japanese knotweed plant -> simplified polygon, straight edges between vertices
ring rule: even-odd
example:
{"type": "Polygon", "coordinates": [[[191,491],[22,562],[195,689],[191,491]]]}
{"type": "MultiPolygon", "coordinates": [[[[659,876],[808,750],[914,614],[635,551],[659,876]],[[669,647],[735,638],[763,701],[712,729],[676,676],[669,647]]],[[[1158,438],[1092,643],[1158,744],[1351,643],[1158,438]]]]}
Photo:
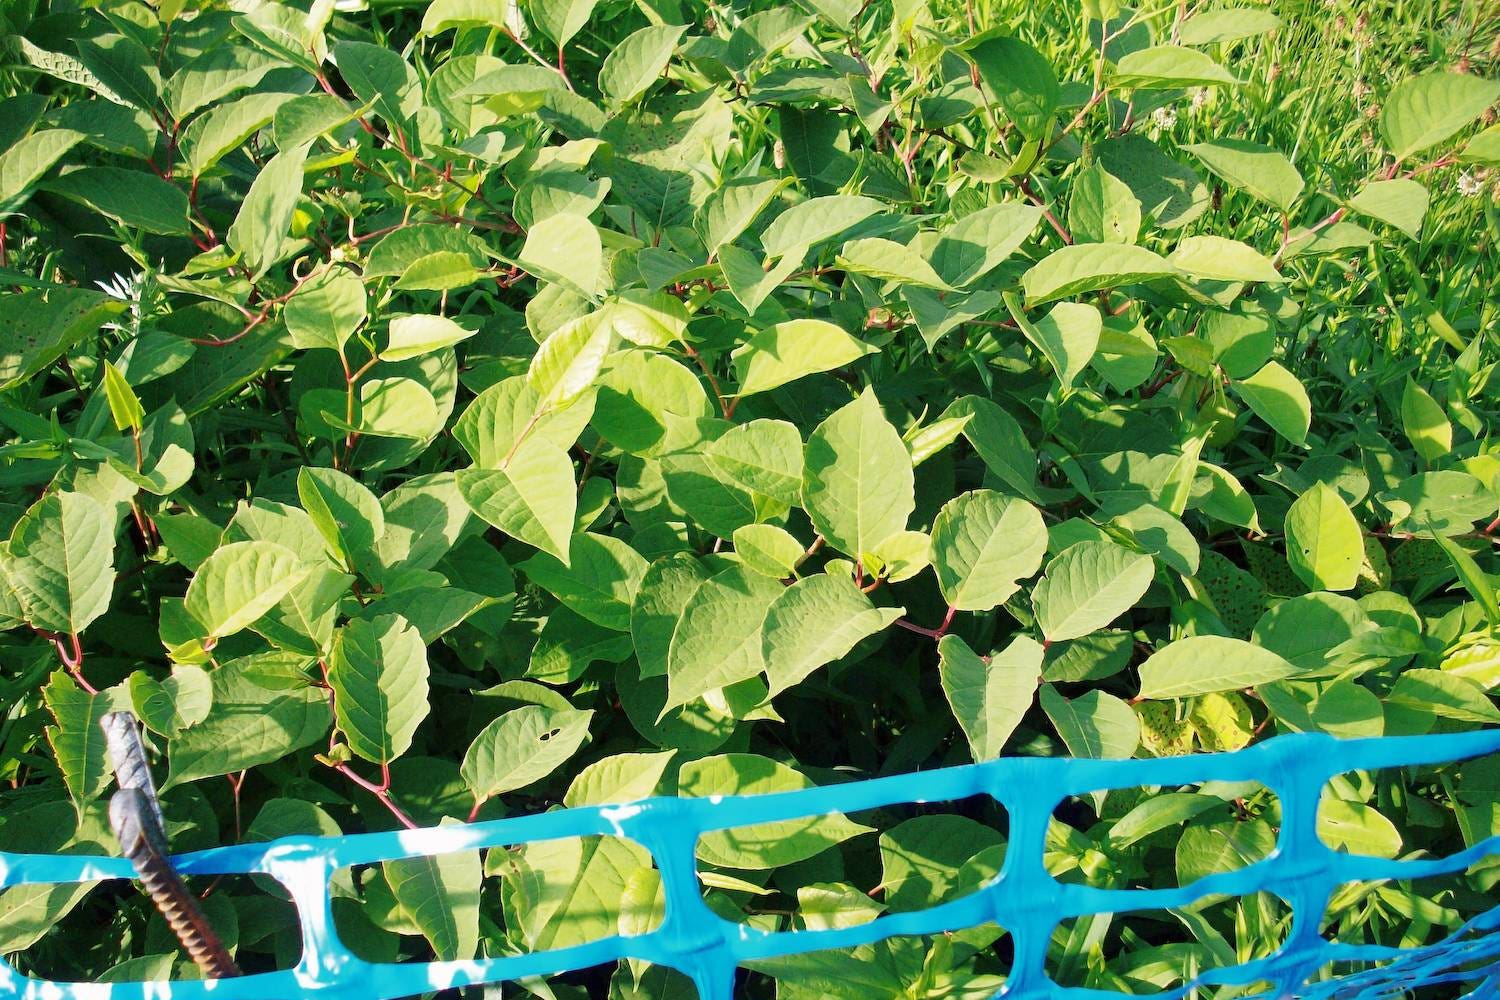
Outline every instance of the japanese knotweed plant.
{"type": "MultiPolygon", "coordinates": [[[[129,709],[147,726],[173,849],[474,819],[648,796],[771,791],[1011,755],[1146,756],[1234,749],[1283,730],[1351,736],[1456,731],[1500,722],[1497,391],[1496,22],[1486,3],[1075,3],[638,0],[15,1],[0,46],[0,567],[0,850],[109,852],[102,715],[129,709]]],[[[510,954],[649,929],[660,912],[658,876],[639,845],[593,837],[340,872],[333,913],[352,948],[383,961],[510,954]]],[[[1008,827],[995,803],[964,801],[799,822],[699,844],[703,891],[715,911],[762,928],[839,926],[962,896],[995,873],[1008,827]]],[[[1210,785],[1095,793],[1057,812],[1046,860],[1057,878],[1108,887],[1172,886],[1256,860],[1274,844],[1280,805],[1263,787],[1210,785]]],[[[1059,926],[1049,962],[1058,982],[1147,992],[1275,948],[1288,929],[1277,899],[1264,895],[1059,926]]],[[[25,973],[67,979],[169,977],[187,961],[141,894],[117,884],[20,887],[0,893],[0,953],[25,973]]],[[[1448,854],[1500,831],[1500,768],[1495,763],[1346,776],[1326,789],[1320,826],[1331,846],[1375,855],[1448,854]]],[[[780,960],[745,972],[747,997],[989,997],[1005,974],[1004,928],[780,960]]],[[[1330,902],[1325,933],[1354,941],[1414,941],[1459,925],[1500,881],[1495,859],[1428,885],[1352,885],[1330,902]]],[[[295,962],[299,940],[279,889],[248,879],[201,887],[208,916],[247,972],[295,962]]],[[[691,996],[679,975],[628,963],[516,986],[543,998],[691,996]]]]}

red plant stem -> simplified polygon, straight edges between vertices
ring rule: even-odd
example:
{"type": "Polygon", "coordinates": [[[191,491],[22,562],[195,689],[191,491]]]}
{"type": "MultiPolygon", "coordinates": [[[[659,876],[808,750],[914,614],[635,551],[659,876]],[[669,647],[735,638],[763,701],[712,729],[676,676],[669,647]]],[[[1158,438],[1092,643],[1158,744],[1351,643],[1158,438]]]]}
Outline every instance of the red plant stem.
{"type": "Polygon", "coordinates": [[[419,829],[418,825],[392,800],[388,789],[380,786],[361,777],[346,763],[335,764],[335,769],[359,786],[374,795],[389,812],[405,827],[412,830],[419,829]]]}
{"type": "Polygon", "coordinates": [[[896,619],[895,624],[910,631],[927,637],[936,641],[946,635],[954,619],[957,610],[955,606],[950,605],[939,627],[935,629],[930,629],[917,625],[902,618],[896,619]]]}
{"type": "Polygon", "coordinates": [[[196,345],[217,347],[229,345],[245,337],[258,326],[269,318],[269,307],[252,317],[244,328],[237,333],[227,338],[220,339],[214,338],[190,338],[190,342],[196,345]]]}
{"type": "Polygon", "coordinates": [[[1023,176],[1016,179],[1017,186],[1025,196],[1043,210],[1043,216],[1058,234],[1065,244],[1072,245],[1074,241],[1070,233],[1047,206],[1045,201],[1033,189],[1027,177],[1023,176]]]}
{"type": "Polygon", "coordinates": [[[241,791],[247,774],[247,770],[242,770],[236,775],[225,775],[232,789],[235,830],[235,839],[237,843],[240,839],[242,834],[241,799],[241,791]]]}
{"type": "Polygon", "coordinates": [[[89,694],[96,695],[100,692],[85,679],[82,673],[84,654],[79,636],[75,632],[68,637],[71,650],[64,645],[64,639],[61,635],[50,634],[49,636],[62,663],[74,680],[89,694]]]}

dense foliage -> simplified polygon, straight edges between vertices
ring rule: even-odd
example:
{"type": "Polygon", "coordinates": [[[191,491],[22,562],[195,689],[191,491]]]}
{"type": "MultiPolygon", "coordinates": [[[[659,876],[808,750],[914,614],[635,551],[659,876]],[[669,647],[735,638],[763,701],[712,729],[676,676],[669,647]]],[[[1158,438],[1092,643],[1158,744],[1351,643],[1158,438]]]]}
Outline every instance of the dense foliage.
{"type": "MultiPolygon", "coordinates": [[[[652,795],[770,791],[1018,754],[1129,757],[1234,749],[1283,730],[1351,736],[1453,731],[1499,722],[1497,351],[1497,24],[1483,2],[1258,5],[799,0],[797,5],[686,0],[446,0],[412,3],[19,0],[6,6],[0,133],[0,566],[0,850],[108,853],[101,714],[133,708],[157,751],[173,848],[448,822],[652,795]]],[[[593,837],[339,873],[339,930],[360,954],[386,961],[526,952],[651,927],[660,904],[649,854],[625,841],[593,837]]],[[[966,801],[825,817],[700,842],[703,889],[716,911],[762,927],[824,927],[927,906],[970,891],[998,869],[1007,822],[994,802],[966,801]]],[[[1046,861],[1058,878],[1104,886],[1171,886],[1266,856],[1280,805],[1265,787],[1217,786],[1101,792],[1059,807],[1046,861]]],[[[1147,992],[1273,949],[1288,931],[1284,903],[1264,895],[1060,925],[1048,966],[1057,981],[1147,992]]],[[[127,885],[19,887],[0,894],[0,951],[22,971],[58,978],[190,976],[149,902],[127,885]]],[[[1385,856],[1450,853],[1500,830],[1500,766],[1347,775],[1326,790],[1319,827],[1331,846],[1385,856]]],[[[767,963],[745,973],[748,997],[985,997],[1000,984],[1009,951],[1003,927],[767,963]]],[[[1349,940],[1424,941],[1484,906],[1500,870],[1492,861],[1423,885],[1350,885],[1330,902],[1325,932],[1349,940]]],[[[294,913],[275,886],[246,878],[203,886],[208,912],[247,970],[290,966],[299,956],[294,913]]],[[[521,984],[539,997],[688,997],[676,973],[627,964],[521,984]]]]}

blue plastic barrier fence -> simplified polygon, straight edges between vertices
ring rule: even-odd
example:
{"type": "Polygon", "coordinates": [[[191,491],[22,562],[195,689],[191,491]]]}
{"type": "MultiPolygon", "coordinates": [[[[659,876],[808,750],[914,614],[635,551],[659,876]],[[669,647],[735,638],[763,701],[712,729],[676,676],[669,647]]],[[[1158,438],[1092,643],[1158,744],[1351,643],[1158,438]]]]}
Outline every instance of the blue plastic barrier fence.
{"type": "MultiPolygon", "coordinates": [[[[1058,758],[1016,758],[765,796],[649,799],[626,805],[585,807],[460,826],[325,838],[294,838],[211,849],[176,858],[180,872],[199,875],[265,873],[286,886],[299,911],[304,956],[296,969],[216,981],[92,984],[32,980],[0,961],[0,997],[41,1000],[288,1000],[307,996],[390,1000],[437,989],[556,974],[630,957],[677,969],[694,980],[701,1000],[731,1000],[737,966],[759,959],[859,946],[899,935],[930,935],[994,922],[1008,931],[1015,947],[1012,969],[998,996],[1013,1000],[1112,1000],[1118,993],[1057,986],[1043,971],[1049,939],[1057,922],[1082,915],[1187,906],[1207,896],[1273,892],[1289,904],[1294,917],[1287,941],[1272,956],[1212,971],[1159,997],[1175,1000],[1199,986],[1270,983],[1257,997],[1359,1000],[1396,996],[1419,985],[1451,984],[1441,995],[1481,1000],[1500,997],[1500,904],[1480,915],[1439,944],[1406,948],[1328,942],[1318,930],[1330,894],[1343,882],[1405,880],[1459,871],[1500,850],[1500,835],[1443,859],[1389,860],[1332,851],[1316,834],[1316,813],[1325,782],[1340,772],[1442,763],[1500,751],[1500,730],[1457,734],[1341,741],[1318,734],[1287,734],[1237,752],[1143,760],[1108,761],[1058,758]],[[357,959],[337,938],[331,913],[329,880],[338,868],[589,834],[630,838],[651,851],[661,875],[666,903],[663,921],[650,933],[524,955],[451,962],[376,964],[357,959]],[[958,799],[983,794],[994,796],[1010,814],[1009,842],[1001,873],[975,893],[925,910],[892,914],[848,928],[767,932],[721,919],[704,904],[695,864],[695,843],[703,832],[898,804],[958,799]],[[1044,838],[1052,811],[1064,797],[1101,789],[1192,784],[1208,781],[1258,781],[1280,796],[1283,820],[1275,850],[1260,862],[1171,889],[1103,889],[1058,882],[1043,867],[1044,838]],[[1356,970],[1339,978],[1312,980],[1331,963],[1350,963],[1356,970]]],[[[130,862],[118,858],[0,853],[0,887],[132,878],[130,862]]]]}

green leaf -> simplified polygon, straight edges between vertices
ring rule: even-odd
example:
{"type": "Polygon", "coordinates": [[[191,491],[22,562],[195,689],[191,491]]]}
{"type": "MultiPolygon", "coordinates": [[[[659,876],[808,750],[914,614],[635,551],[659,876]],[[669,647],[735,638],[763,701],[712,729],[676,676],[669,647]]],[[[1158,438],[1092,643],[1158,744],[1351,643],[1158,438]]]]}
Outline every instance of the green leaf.
{"type": "Polygon", "coordinates": [[[1111,174],[1127,184],[1141,204],[1143,212],[1153,217],[1158,226],[1168,229],[1180,228],[1197,219],[1208,209],[1211,199],[1207,186],[1193,170],[1164,153],[1158,145],[1141,135],[1128,134],[1100,142],[1095,148],[1100,164],[1111,174]]]}
{"type": "Polygon", "coordinates": [[[577,505],[573,466],[566,451],[540,436],[530,436],[520,444],[502,469],[468,469],[457,472],[457,485],[464,500],[479,517],[515,538],[566,562],[577,505]]]}
{"type": "Polygon", "coordinates": [[[698,421],[712,418],[713,409],[698,377],[684,365],[656,351],[626,349],[610,355],[600,377],[591,422],[593,429],[619,449],[639,456],[668,453],[698,437],[698,421]]]}
{"type": "MultiPolygon", "coordinates": [[[[836,845],[871,830],[833,811],[811,817],[771,822],[704,834],[697,842],[697,857],[704,862],[737,870],[761,870],[781,867],[811,858],[836,845]]],[[[679,771],[679,794],[688,797],[761,794],[814,787],[810,779],[782,763],[755,754],[733,753],[686,762],[679,771]]]]}
{"type": "Polygon", "coordinates": [[[84,494],[67,492],[49,495],[32,506],[15,525],[10,538],[10,557],[4,569],[26,618],[32,627],[61,635],[77,635],[108,610],[115,581],[114,555],[115,543],[114,518],[109,510],[84,494]]]}
{"type": "Polygon", "coordinates": [[[637,588],[631,611],[631,633],[640,667],[640,678],[658,677],[667,673],[670,644],[679,619],[711,573],[704,564],[685,552],[659,559],[650,565],[637,588]]]}
{"type": "Polygon", "coordinates": [[[1083,758],[1123,759],[1133,756],[1141,740],[1140,719],[1127,703],[1115,696],[1096,689],[1073,699],[1062,697],[1051,684],[1042,686],[1040,693],[1040,704],[1073,756],[1083,758]]]}
{"type": "Polygon", "coordinates": [[[687,308],[680,300],[665,292],[649,292],[642,289],[624,289],[619,291],[607,306],[610,320],[621,340],[645,348],[666,348],[674,342],[683,342],[690,317],[687,308]]]}
{"type": "Polygon", "coordinates": [[[479,907],[483,874],[479,851],[460,851],[386,861],[382,867],[392,895],[404,913],[432,946],[435,957],[440,961],[468,960],[474,957],[479,939],[479,907]]]}
{"type": "Polygon", "coordinates": [[[1032,599],[1043,634],[1050,641],[1076,638],[1105,627],[1140,600],[1154,577],[1154,564],[1151,558],[1106,541],[1083,541],[1071,546],[1051,560],[1042,579],[1033,592],[1032,599]]]}
{"type": "Polygon", "coordinates": [[[777,581],[738,565],[711,576],[693,595],[684,608],[672,634],[667,657],[668,695],[663,713],[718,689],[755,677],[768,669],[763,656],[762,625],[773,602],[780,597],[785,589],[777,581]]]}
{"type": "MultiPolygon", "coordinates": [[[[514,7],[508,4],[498,4],[481,0],[435,0],[428,7],[422,18],[420,33],[427,36],[439,34],[447,30],[471,27],[490,27],[505,31],[511,28],[514,7]]],[[[533,4],[530,9],[535,10],[545,5],[533,4]]],[[[585,9],[585,15],[592,5],[585,9]]],[[[567,39],[558,39],[559,43],[567,39]]]]}
{"type": "Polygon", "coordinates": [[[488,868],[500,871],[506,924],[530,949],[545,950],[583,944],[623,932],[628,935],[628,921],[638,913],[652,927],[660,919],[661,907],[654,901],[661,879],[652,866],[650,853],[632,841],[609,835],[534,841],[507,852],[492,852],[488,868]],[[631,894],[637,880],[654,882],[651,898],[639,906],[631,894]]]}
{"type": "MultiPolygon", "coordinates": [[[[179,732],[168,741],[169,776],[162,786],[163,792],[176,785],[208,777],[234,773],[280,759],[324,739],[333,720],[326,691],[309,686],[279,686],[274,689],[257,684],[257,667],[288,664],[299,671],[305,661],[283,658],[273,664],[260,656],[222,665],[210,675],[213,682],[212,707],[202,723],[179,732]]],[[[277,685],[285,685],[287,680],[278,677],[277,685]]],[[[267,654],[272,659],[283,654],[267,654]]]]}
{"type": "Polygon", "coordinates": [[[548,553],[539,553],[518,567],[534,582],[545,589],[582,617],[605,628],[622,632],[629,631],[632,605],[637,590],[648,569],[647,561],[626,543],[610,536],[584,532],[572,537],[567,565],[548,553]]]}
{"type": "Polygon", "coordinates": [[[1386,144],[1398,161],[1448,139],[1482,113],[1500,97],[1500,82],[1471,75],[1437,71],[1406,79],[1394,87],[1385,100],[1380,117],[1380,130],[1386,144]]]}
{"type": "Polygon", "coordinates": [[[661,788],[667,768],[676,755],[672,751],[658,752],[621,753],[592,763],[581,769],[570,785],[563,799],[563,804],[569,808],[580,806],[632,802],[652,796],[661,788]]]}
{"type": "MultiPolygon", "coordinates": [[[[167,82],[165,101],[172,118],[179,122],[186,121],[198,110],[221,101],[238,90],[266,85],[274,88],[286,77],[286,60],[256,47],[239,44],[233,36],[225,36],[223,44],[210,45],[189,59],[175,71],[167,82]],[[272,76],[274,70],[283,71],[272,76]]],[[[316,46],[319,50],[317,58],[321,60],[321,48],[309,34],[304,33],[304,39],[290,55],[308,68],[317,68],[311,52],[316,46]]],[[[253,20],[259,20],[265,7],[248,17],[235,19],[234,26],[238,28],[253,20]]],[[[297,18],[305,27],[308,19],[303,15],[297,18]]],[[[274,94],[284,102],[288,94],[274,94]]],[[[251,94],[250,99],[267,95],[251,94]]]]}
{"type": "Polygon", "coordinates": [[[944,597],[952,607],[962,611],[987,611],[1008,601],[1020,588],[1019,581],[1034,574],[1039,569],[1047,546],[1047,531],[1040,512],[1031,504],[986,489],[964,493],[945,504],[934,522],[931,540],[931,559],[944,597]]]}
{"type": "Polygon", "coordinates": [[[1044,651],[1041,645],[1026,635],[1017,635],[1006,648],[981,659],[958,635],[946,635],[939,642],[941,684],[950,706],[966,736],[975,761],[993,760],[1001,756],[1005,743],[1031,705],[1040,679],[1044,651]]]}
{"type": "Polygon", "coordinates": [[[467,255],[451,251],[439,251],[419,258],[406,269],[393,287],[400,290],[448,291],[466,287],[482,279],[484,274],[472,265],[467,255]]]}
{"type": "Polygon", "coordinates": [[[776,324],[760,331],[734,352],[736,372],[740,382],[739,396],[747,396],[772,390],[804,376],[845,366],[871,354],[878,353],[878,349],[851,336],[836,324],[816,319],[798,319],[776,324]]]}
{"type": "Polygon", "coordinates": [[[1358,213],[1391,225],[1413,239],[1419,238],[1422,225],[1429,206],[1430,197],[1427,187],[1409,178],[1388,179],[1368,182],[1348,203],[1348,207],[1358,213]]]}
{"type": "Polygon", "coordinates": [[[278,153],[269,160],[253,181],[226,236],[227,243],[249,265],[252,280],[257,280],[279,259],[302,188],[303,170],[309,147],[305,144],[278,153]]]}
{"type": "Polygon", "coordinates": [[[402,315],[391,319],[387,346],[380,354],[381,361],[394,362],[407,360],[450,347],[473,336],[478,331],[463,326],[444,316],[430,315],[402,315]]]}
{"type": "MultiPolygon", "coordinates": [[[[193,178],[199,178],[222,159],[244,144],[250,137],[272,122],[278,110],[287,100],[285,94],[253,94],[213,108],[192,120],[184,131],[180,142],[193,178]]],[[[187,206],[184,199],[184,218],[187,206]]]]}
{"type": "Polygon", "coordinates": [[[109,99],[119,99],[146,112],[154,112],[160,104],[161,81],[155,60],[147,49],[134,39],[121,34],[109,34],[90,39],[81,39],[76,42],[80,60],[107,90],[109,99]]]}
{"type": "Polygon", "coordinates": [[[598,0],[534,0],[527,9],[536,25],[560,48],[566,45],[587,23],[598,0]]]}
{"type": "Polygon", "coordinates": [[[752,178],[735,179],[716,190],[708,197],[698,216],[698,224],[710,255],[716,254],[724,244],[732,243],[751,226],[778,193],[787,186],[788,180],[752,178]]]}
{"type": "Polygon", "coordinates": [[[1278,680],[1299,673],[1299,668],[1272,651],[1242,640],[1220,636],[1202,635],[1180,639],[1155,652],[1140,666],[1141,698],[1181,698],[1213,692],[1237,690],[1278,680]]]}
{"type": "Polygon", "coordinates": [[[15,212],[29,193],[29,189],[63,156],[86,137],[83,133],[67,129],[48,129],[36,132],[14,144],[0,156],[0,217],[15,212]]]}
{"type": "Polygon", "coordinates": [[[750,524],[738,528],[733,534],[734,549],[746,567],[774,579],[784,579],[794,576],[796,567],[805,552],[801,542],[783,528],[768,524],[750,524]]]}
{"type": "Polygon", "coordinates": [[[1202,10],[1181,22],[1178,39],[1183,45],[1197,45],[1220,44],[1264,34],[1277,29],[1281,23],[1281,19],[1269,11],[1250,7],[1221,7],[1202,10]]]}
{"type": "Polygon", "coordinates": [[[263,540],[229,543],[215,550],[197,569],[187,589],[184,607],[202,627],[207,638],[217,640],[234,634],[249,626],[272,608],[309,573],[309,568],[297,554],[281,545],[263,540]]]}
{"type": "Polygon", "coordinates": [[[1253,411],[1274,430],[1296,445],[1305,446],[1311,419],[1311,403],[1301,382],[1277,361],[1271,361],[1254,374],[1231,383],[1235,391],[1253,411]]]}
{"type": "Polygon", "coordinates": [[[1141,205],[1129,187],[1095,162],[1082,169],[1075,179],[1068,205],[1068,229],[1075,240],[1086,243],[1107,243],[1132,244],[1136,242],[1141,227],[1141,205]]]}
{"type": "Polygon", "coordinates": [[[1213,822],[1199,822],[1188,826],[1183,832],[1176,849],[1176,876],[1178,885],[1187,886],[1203,877],[1245,867],[1266,857],[1275,849],[1277,834],[1265,818],[1242,820],[1237,816],[1213,822]]]}
{"type": "Polygon", "coordinates": [[[915,251],[897,242],[881,238],[864,238],[850,241],[843,246],[836,260],[836,265],[847,271],[872,277],[881,280],[938,289],[948,289],[947,285],[931,266],[915,251]]]}
{"type": "Polygon", "coordinates": [[[1111,82],[1117,87],[1144,88],[1168,88],[1198,86],[1237,85],[1243,82],[1207,55],[1194,49],[1171,45],[1159,45],[1130,52],[1118,60],[1111,82]]]}
{"type": "Polygon", "coordinates": [[[1319,804],[1317,818],[1317,834],[1324,844],[1336,850],[1377,857],[1394,858],[1400,854],[1402,843],[1401,834],[1390,820],[1365,803],[1348,801],[1325,792],[1319,804]]]}
{"type": "Polygon", "coordinates": [[[938,813],[913,817],[883,832],[880,837],[881,885],[884,900],[893,912],[922,910],[952,898],[972,893],[977,887],[960,883],[961,874],[969,863],[987,855],[994,857],[1004,851],[1005,837],[991,825],[966,816],[938,813]]]}
{"type": "Polygon", "coordinates": [[[732,427],[709,445],[705,453],[711,464],[744,489],[761,494],[790,506],[800,505],[804,466],[802,437],[795,425],[781,420],[761,419],[732,427]]]}
{"type": "Polygon", "coordinates": [[[768,607],[761,632],[762,656],[768,678],[771,697],[797,684],[820,667],[848,655],[859,642],[884,630],[905,612],[903,608],[877,608],[847,576],[822,573],[801,580],[784,589],[768,607]]]}
{"type": "MultiPolygon", "coordinates": [[[[109,833],[87,815],[81,816],[59,795],[54,801],[43,801],[8,810],[8,829],[0,838],[0,849],[15,853],[94,854],[106,849],[109,833]]],[[[0,896],[0,948],[8,954],[30,948],[79,905],[97,882],[35,883],[12,886],[0,896]]],[[[97,981],[104,982],[110,978],[107,970],[97,981]]]]}
{"type": "Polygon", "coordinates": [[[1206,811],[1222,805],[1222,801],[1215,796],[1189,792],[1163,792],[1143,801],[1114,823],[1108,835],[1111,846],[1125,848],[1161,830],[1176,826],[1206,811]]]}
{"type": "Polygon", "coordinates": [[[1002,202],[971,212],[941,230],[929,254],[932,266],[945,282],[956,287],[966,286],[976,281],[1011,256],[1032,233],[1042,219],[1042,208],[1017,202],[1002,202]]]}
{"type": "Polygon", "coordinates": [[[90,166],[71,170],[43,185],[44,189],[81,203],[124,225],[163,235],[185,235],[189,233],[187,196],[181,189],[157,176],[140,171],[108,166],[90,166]]]}
{"type": "Polygon", "coordinates": [[[589,298],[599,296],[603,276],[603,249],[598,229],[584,216],[567,212],[561,212],[542,219],[531,228],[516,260],[521,267],[540,278],[559,283],[589,298]]]}
{"type": "Polygon", "coordinates": [[[124,690],[119,688],[92,694],[82,689],[68,674],[60,670],[53,673],[42,691],[42,697],[56,724],[47,727],[47,737],[68,792],[81,817],[86,805],[104,791],[111,779],[100,720],[109,712],[128,708],[124,690]]]}
{"type": "Polygon", "coordinates": [[[336,721],[351,750],[364,759],[384,766],[407,752],[419,723],[428,715],[428,664],[426,647],[420,634],[401,615],[387,614],[375,618],[352,620],[339,634],[328,660],[329,682],[333,690],[336,721]]]}
{"type": "Polygon", "coordinates": [[[1291,506],[1286,515],[1286,545],[1288,561],[1294,571],[1309,587],[1321,590],[1340,591],[1353,589],[1357,583],[1364,558],[1363,534],[1357,520],[1337,491],[1325,483],[1318,482],[1302,494],[1291,506]]]}
{"type": "Polygon", "coordinates": [[[1443,409],[1429,393],[1408,378],[1403,393],[1401,405],[1401,415],[1403,431],[1418,453],[1429,466],[1438,459],[1450,452],[1452,448],[1452,427],[1443,409]]]}
{"type": "Polygon", "coordinates": [[[122,431],[133,430],[140,431],[145,414],[141,403],[126,378],[114,364],[106,361],[103,364],[103,380],[106,397],[116,429],[122,431]]]}
{"type": "Polygon", "coordinates": [[[1279,151],[1267,146],[1241,139],[1218,139],[1183,146],[1213,172],[1229,184],[1288,214],[1304,188],[1304,180],[1293,164],[1279,151]]]}
{"type": "Polygon", "coordinates": [[[99,292],[69,287],[57,287],[44,290],[11,292],[0,298],[0,391],[14,388],[52,365],[83,338],[95,334],[108,319],[124,311],[126,304],[111,299],[99,292]]]}
{"type": "Polygon", "coordinates": [[[643,94],[667,66],[678,41],[687,29],[685,25],[655,24],[637,30],[610,48],[600,68],[599,89],[617,105],[626,104],[643,94]]]}
{"type": "Polygon", "coordinates": [[[1434,530],[1430,535],[1449,558],[1461,583],[1474,599],[1479,602],[1492,629],[1500,628],[1500,606],[1489,578],[1470,555],[1455,543],[1434,530]]]}
{"type": "Polygon", "coordinates": [[[588,423],[594,408],[594,398],[586,391],[577,401],[560,409],[544,411],[541,400],[524,375],[505,379],[481,392],[469,405],[454,424],[453,434],[478,467],[490,469],[501,467],[512,453],[533,437],[545,440],[564,450],[572,446],[588,423]]]}
{"type": "Polygon", "coordinates": [[[531,647],[531,660],[526,666],[526,676],[548,684],[566,684],[579,679],[593,663],[621,663],[631,655],[630,637],[591,622],[564,606],[553,609],[537,637],[537,645],[531,647]]]}
{"type": "Polygon", "coordinates": [[[360,101],[373,107],[376,114],[383,118],[391,131],[411,141],[408,119],[416,113],[421,101],[421,90],[415,73],[402,56],[392,48],[363,41],[341,41],[334,47],[333,56],[344,79],[360,101]]]}
{"type": "Polygon", "coordinates": [[[1484,687],[1474,680],[1441,670],[1423,669],[1407,669],[1401,673],[1386,698],[1387,702],[1408,707],[1421,712],[1431,712],[1441,717],[1469,723],[1492,725],[1500,721],[1500,709],[1494,705],[1484,687]]]}
{"type": "Polygon", "coordinates": [[[196,666],[178,664],[165,681],[158,681],[141,669],[129,675],[128,688],[132,709],[145,725],[153,731],[168,738],[205,720],[212,707],[212,679],[208,672],[196,666]]]}
{"type": "Polygon", "coordinates": [[[992,473],[1018,494],[1034,502],[1039,502],[1035,486],[1037,457],[1018,422],[995,401],[979,396],[969,395],[957,400],[942,413],[944,418],[969,418],[962,433],[992,473]]]}
{"type": "Polygon", "coordinates": [[[918,466],[928,459],[942,452],[959,437],[972,419],[972,413],[957,417],[941,417],[929,424],[915,424],[902,435],[912,456],[913,465],[918,466]]]}
{"type": "Polygon", "coordinates": [[[1097,349],[1102,328],[1102,319],[1097,309],[1090,305],[1068,302],[1057,303],[1040,321],[1032,323],[1026,317],[1018,299],[1013,293],[1006,293],[1005,300],[1013,318],[1026,336],[1049,360],[1065,392],[1072,389],[1074,381],[1086,368],[1097,349]]]}
{"type": "Polygon", "coordinates": [[[528,786],[549,775],[576,752],[586,739],[593,712],[527,705],[499,716],[481,730],[466,752],[460,771],[465,783],[478,801],[528,786]]]}
{"type": "Polygon", "coordinates": [[[1492,125],[1470,139],[1460,154],[1459,159],[1464,162],[1477,163],[1489,166],[1500,166],[1500,125],[1492,125]]]}
{"type": "Polygon", "coordinates": [[[872,390],[866,390],[855,400],[839,409],[815,429],[805,447],[802,501],[814,526],[836,549],[855,557],[871,550],[884,539],[904,529],[908,518],[915,508],[914,479],[910,454],[893,426],[886,419],[872,390]]]}
{"type": "Polygon", "coordinates": [[[796,250],[799,254],[839,235],[869,218],[886,210],[885,204],[873,198],[847,195],[834,195],[809,199],[795,205],[778,215],[759,236],[767,257],[779,258],[796,250]]]}
{"type": "Polygon", "coordinates": [[[1455,470],[1443,470],[1404,477],[1395,488],[1379,494],[1378,499],[1393,515],[1395,529],[1412,531],[1433,530],[1450,536],[1470,531],[1477,520],[1493,518],[1497,507],[1495,494],[1474,476],[1455,470]]]}
{"type": "Polygon", "coordinates": [[[576,400],[594,383],[614,342],[613,328],[601,313],[593,313],[569,322],[543,341],[532,361],[527,374],[527,381],[537,395],[537,412],[568,406],[576,400]]]}
{"type": "Polygon", "coordinates": [[[773,266],[768,258],[764,263],[758,256],[731,244],[725,244],[719,248],[720,267],[731,292],[744,308],[751,313],[757,312],[766,299],[801,263],[801,253],[789,253],[773,266]]]}
{"type": "Polygon", "coordinates": [[[978,41],[966,44],[968,54],[978,69],[980,78],[1021,134],[1028,139],[1044,140],[1050,137],[1053,115],[1058,106],[1060,93],[1056,77],[1050,63],[1030,45],[1016,38],[1000,35],[982,35],[978,41]]]}
{"type": "Polygon", "coordinates": [[[431,392],[420,382],[415,379],[396,377],[370,380],[360,385],[356,424],[347,427],[336,417],[324,416],[331,425],[347,430],[355,430],[366,436],[428,441],[441,430],[442,420],[431,392]]]}
{"type": "Polygon", "coordinates": [[[1032,306],[1093,291],[1175,276],[1179,272],[1170,262],[1146,248],[1127,245],[1098,243],[1067,246],[1053,252],[1029,269],[1021,278],[1027,305],[1032,306]]]}
{"type": "Polygon", "coordinates": [[[1184,238],[1169,256],[1169,262],[1185,273],[1196,277],[1222,281],[1234,281],[1280,283],[1286,280],[1269,259],[1242,242],[1213,235],[1202,235],[1184,238]]]}
{"type": "Polygon", "coordinates": [[[1252,637],[1255,643],[1276,653],[1305,671],[1314,671],[1328,667],[1333,649],[1371,627],[1369,618],[1354,600],[1338,595],[1319,592],[1295,597],[1277,603],[1264,613],[1254,626],[1252,637]]]}
{"type": "Polygon", "coordinates": [[[348,567],[360,565],[370,560],[376,544],[384,533],[384,512],[377,498],[363,485],[346,474],[334,469],[317,467],[302,467],[297,473],[297,492],[302,503],[322,537],[328,550],[336,560],[348,567]]]}

